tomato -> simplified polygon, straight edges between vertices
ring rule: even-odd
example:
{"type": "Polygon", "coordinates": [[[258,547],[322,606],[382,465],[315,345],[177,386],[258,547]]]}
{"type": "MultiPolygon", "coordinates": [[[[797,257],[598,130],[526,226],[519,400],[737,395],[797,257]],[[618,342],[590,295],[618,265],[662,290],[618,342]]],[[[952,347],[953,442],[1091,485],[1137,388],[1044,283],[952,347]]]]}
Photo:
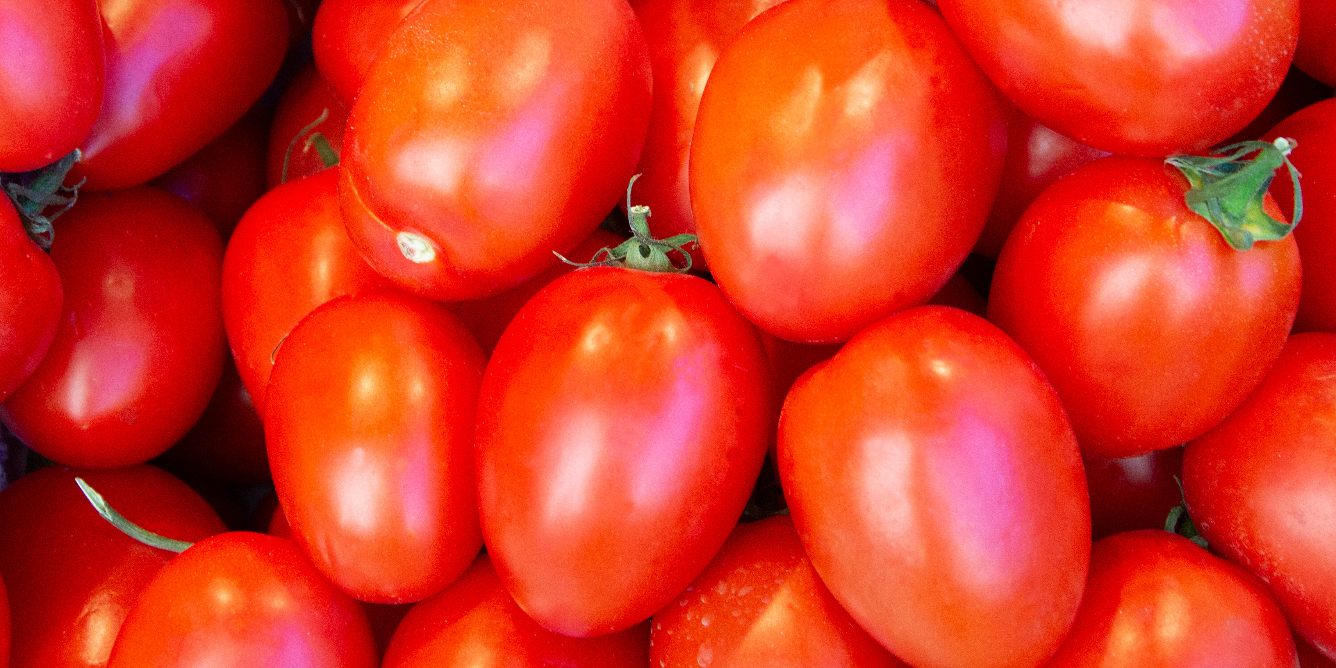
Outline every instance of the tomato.
{"type": "Polygon", "coordinates": [[[478,484],[483,534],[498,575],[521,608],[545,628],[568,635],[589,636],[624,630],[648,618],[688,585],[721,546],[741,514],[762,465],[771,415],[765,357],[755,331],[730,307],[716,286],[696,277],[597,266],[573,272],[550,283],[527,303],[503,334],[487,366],[480,398],[477,429],[478,484]]]}
{"type": "Polygon", "coordinates": [[[1233,414],[1211,431],[1188,444],[1184,456],[1183,479],[1188,507],[1200,532],[1220,554],[1247,567],[1270,586],[1297,634],[1332,659],[1336,659],[1336,565],[1329,556],[1336,550],[1336,519],[1326,510],[1336,506],[1336,490],[1331,483],[1336,476],[1336,372],[1336,334],[1314,333],[1293,336],[1263,382],[1233,414]]]}
{"type": "Polygon", "coordinates": [[[61,463],[89,467],[111,467],[143,462],[159,454],[187,432],[203,412],[219,380],[226,349],[219,302],[219,284],[222,250],[218,233],[209,218],[178,198],[149,186],[115,193],[81,196],[77,206],[58,220],[51,255],[63,284],[65,298],[60,323],[49,352],[30,378],[0,408],[0,417],[15,435],[42,455],[61,463]]]}
{"type": "Polygon", "coordinates": [[[1327,657],[1320,652],[1301,640],[1296,638],[1299,668],[1336,668],[1336,660],[1327,657]]]}
{"type": "Polygon", "coordinates": [[[1293,668],[1298,657],[1284,615],[1264,585],[1241,567],[1214,556],[1185,538],[1160,530],[1147,530],[1114,535],[1096,542],[1092,548],[1088,584],[1072,630],[1049,666],[1100,666],[1104,668],[1179,668],[1185,666],[1210,666],[1216,668],[1293,668]]]}
{"type": "Polygon", "coordinates": [[[785,339],[815,342],[841,340],[894,310],[926,301],[952,276],[976,241],[998,184],[1006,132],[1001,107],[988,85],[930,7],[907,0],[791,0],[751,21],[724,51],[711,74],[701,102],[690,156],[690,189],[701,246],[715,279],[742,314],[768,332],[785,339]]]}
{"type": "MultiPolygon", "coordinates": [[[[1292,235],[1278,241],[1262,241],[1243,253],[1230,247],[1218,231],[1184,204],[1188,181],[1158,160],[1112,157],[1086,165],[1047,189],[1028,209],[1003,248],[993,278],[987,315],[1032,355],[1058,391],[1085,453],[1106,458],[1126,457],[1180,444],[1217,424],[1255,387],[1283,345],[1298,305],[1300,278],[1299,254],[1292,235]]],[[[1267,209],[1278,218],[1281,212],[1268,197],[1267,209]]]]}
{"type": "Polygon", "coordinates": [[[1162,529],[1171,510],[1183,502],[1179,482],[1181,478],[1183,451],[1181,447],[1173,447],[1124,458],[1110,459],[1088,456],[1083,459],[1091,505],[1092,535],[1098,538],[1121,532],[1143,529],[1162,529]]]}
{"type": "MultiPolygon", "coordinates": [[[[1310,270],[1304,272],[1302,292],[1295,328],[1301,331],[1336,331],[1336,275],[1325,266],[1336,253],[1336,165],[1331,158],[1336,149],[1336,100],[1328,99],[1305,108],[1284,120],[1267,134],[1268,139],[1283,136],[1295,139],[1298,144],[1292,155],[1292,161],[1303,176],[1301,183],[1304,215],[1294,234],[1304,266],[1310,270]]],[[[1284,204],[1291,202],[1292,187],[1288,179],[1275,179],[1272,188],[1278,201],[1284,204]]]]}
{"type": "Polygon", "coordinates": [[[342,101],[351,104],[365,79],[377,54],[402,22],[424,0],[324,0],[319,6],[313,27],[312,44],[316,66],[342,101]]]}
{"type": "Polygon", "coordinates": [[[414,606],[401,623],[387,650],[383,664],[384,668],[399,668],[467,665],[477,668],[509,666],[557,666],[642,667],[648,665],[646,629],[643,625],[615,634],[591,638],[572,638],[548,631],[529,618],[506,592],[488,558],[484,555],[455,583],[440,593],[414,606]]]}
{"type": "Polygon", "coordinates": [[[1336,86],[1336,5],[1326,0],[1299,0],[1301,15],[1300,29],[1298,45],[1295,55],[1295,65],[1312,76],[1330,85],[1336,86]]]}
{"type": "Polygon", "coordinates": [[[711,665],[762,666],[903,666],[858,626],[827,590],[808,561],[789,517],[779,516],[739,526],[704,572],[677,599],[654,616],[651,634],[651,664],[663,666],[711,665]]]}
{"type": "Polygon", "coordinates": [[[86,177],[89,189],[118,189],[147,182],[199,150],[239,119],[272,81],[286,52],[288,22],[280,1],[254,0],[242,4],[229,0],[98,0],[106,30],[106,72],[102,108],[88,138],[81,144],[84,158],[77,171],[86,177]]]}
{"type": "Polygon", "coordinates": [[[1223,0],[1206,4],[1195,0],[1084,0],[1076,4],[1059,0],[1001,0],[994,2],[940,0],[941,13],[986,75],[1024,112],[1045,125],[1084,144],[1116,153],[1155,156],[1203,150],[1235,133],[1259,113],[1277,91],[1293,57],[1299,29],[1299,0],[1223,0]]]}
{"type": "Polygon", "coordinates": [[[650,109],[650,65],[635,16],[624,0],[591,0],[557,3],[523,0],[499,4],[426,0],[395,32],[378,56],[349,115],[343,150],[342,206],[349,233],[371,265],[401,285],[433,299],[459,300],[486,296],[514,286],[557,262],[552,251],[567,252],[592,232],[620,198],[638,160],[650,109]]]}
{"type": "Polygon", "coordinates": [[[60,319],[63,300],[63,291],[59,272],[50,257],[30,239],[22,222],[7,198],[0,194],[0,276],[4,276],[4,287],[0,289],[0,402],[4,400],[32,374],[47,353],[55,336],[60,319]]]}
{"type": "Polygon", "coordinates": [[[309,142],[315,133],[319,133],[336,156],[342,140],[348,108],[337,96],[329,83],[313,67],[307,66],[296,75],[285,90],[276,110],[270,127],[264,175],[269,187],[273,188],[284,182],[298,179],[314,174],[327,168],[324,157],[313,142],[309,142]],[[285,160],[287,173],[284,179],[285,160]]]}
{"type": "Polygon", "coordinates": [[[230,240],[223,263],[222,290],[222,310],[231,348],[243,381],[261,415],[264,411],[266,390],[278,346],[300,319],[322,304],[338,296],[385,288],[390,284],[366,264],[348,238],[338,206],[337,192],[338,170],[334,169],[280,186],[261,198],[245,215],[230,240]]]}
{"type": "Polygon", "coordinates": [[[275,488],[295,537],[326,577],[360,600],[382,603],[418,601],[443,589],[469,566],[481,546],[473,479],[473,430],[475,409],[484,360],[480,349],[460,323],[442,305],[388,292],[340,298],[324,305],[302,320],[282,344],[269,385],[264,421],[275,488]]]}
{"type": "Polygon", "coordinates": [[[1024,352],[995,327],[979,317],[950,307],[931,306],[902,311],[858,333],[833,358],[800,377],[785,401],[779,427],[778,468],[797,532],[818,574],[844,608],[885,647],[911,665],[986,667],[1036,665],[1056,650],[1076,614],[1085,580],[1090,539],[1089,503],[1077,443],[1054,390],[1024,352]]]}
{"type": "Polygon", "coordinates": [[[215,223],[224,239],[229,236],[244,213],[266,190],[263,169],[266,147],[266,112],[257,108],[248,113],[219,137],[187,159],[155,180],[154,185],[173,193],[190,202],[210,217],[215,223]]]}
{"type": "Polygon", "coordinates": [[[232,531],[200,541],[175,557],[153,577],[124,621],[109,662],[110,668],[225,666],[282,666],[375,667],[378,659],[366,616],[356,602],[325,580],[291,541],[261,534],[232,531]]]}
{"type": "Polygon", "coordinates": [[[7,587],[13,627],[10,663],[14,668],[85,667],[105,666],[123,619],[153,575],[173,556],[127,537],[98,516],[73,481],[76,474],[88,480],[118,509],[130,515],[146,529],[194,541],[225,530],[221,522],[205,501],[179,480],[153,467],[141,466],[109,471],[75,471],[51,467],[30,473],[0,493],[0,569],[7,587]]]}
{"type": "Polygon", "coordinates": [[[269,482],[269,471],[262,422],[234,364],[227,360],[219,383],[203,414],[190,431],[157,461],[165,467],[189,479],[202,478],[238,486],[263,485],[269,482]]]}
{"type": "Polygon", "coordinates": [[[5,26],[0,42],[0,172],[23,172],[48,165],[73,150],[89,133],[101,107],[104,71],[102,23],[97,0],[51,0],[35,3],[24,0],[2,0],[0,4],[0,26],[5,26]]]}

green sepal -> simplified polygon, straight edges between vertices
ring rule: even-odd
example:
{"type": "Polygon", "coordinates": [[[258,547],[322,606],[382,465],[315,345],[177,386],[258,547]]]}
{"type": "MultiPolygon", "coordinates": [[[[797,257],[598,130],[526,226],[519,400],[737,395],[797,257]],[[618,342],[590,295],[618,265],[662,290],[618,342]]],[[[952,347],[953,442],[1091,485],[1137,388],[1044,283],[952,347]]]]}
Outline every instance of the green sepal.
{"type": "Polygon", "coordinates": [[[0,184],[22,219],[29,235],[41,248],[50,250],[54,234],[53,222],[76,204],[84,179],[71,186],[65,186],[64,182],[72,169],[82,158],[80,149],[75,149],[51,165],[29,172],[0,174],[0,184]]]}
{"type": "Polygon", "coordinates": [[[1181,481],[1175,476],[1175,480],[1180,492],[1180,503],[1170,510],[1165,521],[1164,530],[1178,535],[1188,539],[1199,546],[1205,549],[1209,548],[1208,542],[1198,531],[1188,511],[1184,490],[1181,481]]]}
{"type": "Polygon", "coordinates": [[[193,543],[165,537],[148,530],[125,517],[111,506],[102,495],[81,478],[76,477],[75,482],[81,491],[100,516],[124,534],[147,546],[179,554],[189,548],[193,543]]]}
{"type": "Polygon", "coordinates": [[[1297,144],[1293,139],[1279,138],[1273,142],[1253,141],[1237,143],[1222,148],[1217,156],[1170,156],[1165,162],[1178,169],[1190,183],[1191,188],[1185,196],[1186,206],[1207,220],[1220,232],[1230,246],[1237,250],[1246,251],[1257,242],[1284,239],[1301,220],[1303,211],[1299,172],[1287,157],[1297,144]],[[1294,213],[1292,223],[1277,219],[1265,212],[1263,202],[1278,169],[1283,166],[1289,171],[1294,191],[1294,213]]]}
{"type": "Polygon", "coordinates": [[[300,141],[302,153],[306,153],[314,148],[326,168],[332,167],[339,164],[340,156],[325,136],[314,130],[330,118],[330,110],[326,106],[315,119],[302,128],[292,137],[284,154],[280,177],[280,183],[287,183],[291,159],[300,141]]]}
{"type": "Polygon", "coordinates": [[[692,256],[686,249],[686,245],[699,243],[695,234],[680,234],[664,239],[655,239],[650,232],[648,222],[651,213],[648,205],[631,205],[631,191],[640,174],[631,177],[627,192],[627,211],[632,237],[616,247],[606,247],[599,250],[589,262],[575,262],[554,251],[555,255],[564,262],[579,267],[602,266],[624,266],[628,268],[658,273],[688,273],[692,266],[692,256]],[[674,254],[684,259],[684,264],[679,264],[672,259],[674,254]]]}

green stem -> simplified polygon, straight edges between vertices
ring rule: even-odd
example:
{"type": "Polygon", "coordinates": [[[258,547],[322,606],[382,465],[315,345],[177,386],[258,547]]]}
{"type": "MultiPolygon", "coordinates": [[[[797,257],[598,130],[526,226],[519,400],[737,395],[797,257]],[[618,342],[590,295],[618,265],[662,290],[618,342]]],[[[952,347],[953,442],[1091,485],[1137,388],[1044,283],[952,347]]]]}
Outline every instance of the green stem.
{"type": "Polygon", "coordinates": [[[29,235],[43,250],[49,250],[53,241],[54,233],[53,222],[75,205],[83,180],[71,186],[64,186],[65,179],[81,158],[81,151],[76,149],[55,163],[34,171],[19,173],[0,173],[0,188],[10,200],[23,221],[29,235]]]}
{"type": "Polygon", "coordinates": [[[81,478],[76,477],[75,481],[84,495],[100,516],[126,535],[150,547],[165,550],[179,554],[189,548],[193,543],[168,538],[150,531],[134,523],[110,506],[104,497],[81,478]]]}
{"type": "Polygon", "coordinates": [[[1209,548],[1207,540],[1199,533],[1188,511],[1185,494],[1181,481],[1178,477],[1174,477],[1180,492],[1180,504],[1172,508],[1166,518],[1164,530],[1181,536],[1190,540],[1203,548],[1209,548]]]}
{"type": "Polygon", "coordinates": [[[1273,142],[1249,141],[1223,147],[1217,156],[1172,156],[1165,161],[1180,171],[1192,186],[1185,196],[1186,206],[1212,223],[1230,245],[1237,250],[1246,251],[1259,241],[1272,241],[1282,239],[1300,222],[1303,212],[1299,173],[1288,157],[1297,144],[1292,138],[1278,138],[1273,142]],[[1265,210],[1264,201],[1277,170],[1283,166],[1288,169],[1294,192],[1293,222],[1288,222],[1274,218],[1265,210]]]}
{"type": "Polygon", "coordinates": [[[284,154],[281,171],[280,182],[285,184],[288,180],[291,159],[300,141],[302,145],[302,152],[306,153],[314,146],[326,169],[339,163],[339,156],[324,135],[314,130],[330,118],[330,110],[326,106],[314,120],[302,128],[292,137],[284,154]]]}
{"type": "Polygon", "coordinates": [[[650,232],[648,220],[651,214],[649,206],[632,204],[631,193],[635,183],[641,175],[637,174],[631,178],[627,191],[627,212],[632,238],[615,247],[600,249],[589,263],[574,262],[554,252],[561,261],[578,267],[599,266],[624,266],[628,268],[657,273],[688,273],[692,266],[692,255],[684,248],[688,244],[698,244],[696,235],[690,234],[680,234],[664,239],[656,239],[650,232]],[[674,254],[684,259],[684,264],[679,264],[673,260],[674,254]]]}

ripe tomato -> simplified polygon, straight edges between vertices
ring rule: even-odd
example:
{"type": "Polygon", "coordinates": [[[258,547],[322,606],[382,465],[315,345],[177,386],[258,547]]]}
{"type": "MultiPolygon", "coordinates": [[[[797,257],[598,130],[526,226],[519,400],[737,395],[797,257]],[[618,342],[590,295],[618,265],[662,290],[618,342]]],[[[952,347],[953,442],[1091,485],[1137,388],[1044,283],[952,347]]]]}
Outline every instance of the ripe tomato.
{"type": "Polygon", "coordinates": [[[432,298],[454,300],[480,297],[510,288],[557,262],[552,251],[566,252],[591,233],[619,199],[640,155],[650,108],[650,65],[635,16],[624,0],[593,0],[553,3],[542,0],[519,0],[500,4],[426,0],[383,46],[350,112],[343,149],[342,207],[350,235],[373,267],[405,287],[432,298]]]}
{"type": "Polygon", "coordinates": [[[1299,0],[1301,14],[1300,31],[1298,45],[1295,55],[1295,65],[1310,75],[1330,85],[1336,85],[1336,4],[1326,0],[1299,0]]]}
{"type": "Polygon", "coordinates": [[[100,491],[111,504],[149,530],[188,540],[197,540],[225,530],[221,522],[204,500],[179,480],[154,467],[140,466],[106,471],[75,471],[50,467],[28,474],[0,493],[0,570],[7,586],[13,627],[10,664],[13,668],[88,667],[105,666],[124,618],[154,574],[175,555],[146,546],[128,537],[99,517],[74,483],[76,473],[100,491]]]}
{"type": "Polygon", "coordinates": [[[646,627],[642,625],[619,633],[592,638],[571,638],[544,629],[526,615],[503,588],[488,558],[484,555],[456,582],[440,593],[414,606],[401,623],[390,643],[382,665],[386,668],[422,668],[463,665],[479,668],[510,666],[584,666],[640,668],[648,665],[646,627]]]}
{"type": "Polygon", "coordinates": [[[223,134],[189,158],[156,179],[153,184],[187,200],[209,216],[215,222],[224,240],[229,236],[244,213],[266,190],[263,169],[266,147],[266,127],[267,113],[257,108],[248,113],[223,134]]]}
{"type": "Polygon", "coordinates": [[[0,402],[2,402],[31,375],[45,356],[55,337],[62,310],[63,294],[60,275],[50,257],[30,239],[19,217],[8,199],[0,193],[0,276],[4,276],[4,284],[0,291],[0,402]]]}
{"type": "Polygon", "coordinates": [[[859,624],[902,660],[913,665],[986,667],[1036,665],[1055,651],[1077,611],[1086,574],[1091,532],[1088,499],[1077,443],[1054,390],[1022,350],[989,322],[955,308],[930,306],[900,312],[857,334],[833,357],[798,379],[785,402],[779,426],[778,468],[797,532],[820,577],[859,624]]]}
{"type": "Polygon", "coordinates": [[[318,148],[306,142],[317,132],[324,137],[330,149],[336,153],[341,145],[348,108],[338,97],[331,86],[314,67],[308,66],[297,74],[289,84],[279,102],[270,128],[264,174],[268,187],[273,188],[286,181],[296,180],[322,171],[328,167],[318,148]],[[328,118],[315,125],[322,115],[328,118]],[[287,173],[284,179],[285,160],[287,173]]]}
{"type": "Polygon", "coordinates": [[[52,163],[71,151],[86,138],[98,114],[102,101],[104,69],[102,21],[97,0],[46,0],[34,3],[27,0],[0,0],[0,26],[5,26],[0,42],[0,172],[19,172],[32,170],[52,163]]]}
{"type": "Polygon", "coordinates": [[[744,316],[780,338],[813,342],[841,340],[894,310],[925,301],[949,279],[976,241],[998,184],[1006,132],[1001,107],[983,78],[930,7],[907,0],[801,0],[791,0],[749,22],[719,58],[702,98],[691,149],[690,188],[701,246],[715,279],[744,316]]]}
{"type": "Polygon", "coordinates": [[[1215,668],[1293,668],[1296,664],[1296,649],[1283,613],[1264,585],[1244,569],[1217,557],[1183,537],[1156,529],[1112,535],[1093,544],[1090,571],[1082,603],[1071,632],[1048,666],[1099,666],[1103,668],[1179,668],[1185,666],[1209,666],[1215,668]]]}
{"type": "Polygon", "coordinates": [[[1182,494],[1178,482],[1181,478],[1183,448],[1173,447],[1124,458],[1110,459],[1087,456],[1083,458],[1091,504],[1092,534],[1096,539],[1113,534],[1140,529],[1162,529],[1171,510],[1182,502],[1182,494]]]}
{"type": "Polygon", "coordinates": [[[312,47],[316,66],[344,104],[352,104],[376,56],[402,22],[424,0],[324,0],[317,10],[312,35],[312,47]]]}
{"type": "Polygon", "coordinates": [[[0,418],[18,437],[42,455],[61,463],[89,467],[111,467],[143,462],[159,454],[186,433],[203,412],[219,380],[226,349],[219,302],[219,280],[223,248],[214,224],[196,209],[173,195],[146,186],[122,192],[82,196],[77,206],[58,220],[51,257],[59,271],[65,297],[60,324],[49,352],[27,382],[0,407],[0,418]]]}
{"type": "Polygon", "coordinates": [[[940,0],[942,14],[983,71],[1023,111],[1045,125],[1084,144],[1116,153],[1152,156],[1201,151],[1237,132],[1261,111],[1279,87],[1293,57],[1299,29],[1299,0],[1223,0],[1207,3],[1191,0],[1002,0],[994,1],[940,0]]]}
{"type": "MultiPolygon", "coordinates": [[[[1299,302],[1300,258],[1292,236],[1241,252],[1230,247],[1215,228],[1185,205],[1186,179],[1158,160],[1112,157],[1086,165],[1047,189],[1029,208],[1003,248],[993,278],[987,315],[1031,354],[1058,391],[1085,453],[1104,458],[1126,457],[1180,444],[1217,424],[1254,388],[1283,345],[1299,302]]],[[[1267,207],[1276,218],[1281,212],[1268,197],[1267,207]]]]}
{"type": "Polygon", "coordinates": [[[333,668],[376,667],[378,658],[366,615],[355,601],[329,583],[290,540],[248,532],[228,532],[195,543],[164,566],[149,583],[124,621],[108,664],[109,668],[191,668],[201,666],[319,666],[333,668]]]}
{"type": "Polygon", "coordinates": [[[488,364],[479,403],[477,440],[480,511],[484,537],[499,576],[522,609],[546,628],[569,635],[588,636],[624,630],[646,619],[689,584],[721,546],[741,514],[764,458],[771,411],[765,357],[755,331],[732,309],[715,286],[696,277],[595,266],[560,277],[534,296],[505,331],[488,364]]]}
{"type": "MultiPolygon", "coordinates": [[[[1267,134],[1268,139],[1283,136],[1295,139],[1299,143],[1292,155],[1292,161],[1303,176],[1302,187],[1304,217],[1294,234],[1304,266],[1302,294],[1295,329],[1302,331],[1336,331],[1336,274],[1326,266],[1336,254],[1336,162],[1330,157],[1336,153],[1336,100],[1328,99],[1305,108],[1284,120],[1267,134]]],[[[1292,201],[1292,187],[1288,179],[1275,179],[1272,188],[1278,201],[1284,204],[1292,201]]]]}
{"type": "Polygon", "coordinates": [[[739,525],[712,562],[679,597],[654,616],[650,639],[650,664],[662,666],[717,665],[748,666],[843,666],[858,667],[903,665],[860,628],[821,582],[807,558],[789,517],[775,516],[755,523],[739,525]]]}
{"type": "Polygon", "coordinates": [[[1336,474],[1336,368],[1336,334],[1314,333],[1293,336],[1263,382],[1233,414],[1211,431],[1187,445],[1183,467],[1183,479],[1188,506],[1200,532],[1217,552],[1249,569],[1267,583],[1279,601],[1297,634],[1328,656],[1336,660],[1336,564],[1330,557],[1336,550],[1336,519],[1328,510],[1336,506],[1336,492],[1331,483],[1336,474]]]}
{"type": "Polygon", "coordinates": [[[481,545],[473,480],[473,437],[474,415],[484,360],[480,349],[460,323],[443,306],[397,293],[386,292],[339,298],[320,307],[301,321],[282,344],[269,385],[264,421],[275,488],[295,538],[329,579],[360,600],[383,603],[415,602],[440,591],[468,567],[481,545]]]}

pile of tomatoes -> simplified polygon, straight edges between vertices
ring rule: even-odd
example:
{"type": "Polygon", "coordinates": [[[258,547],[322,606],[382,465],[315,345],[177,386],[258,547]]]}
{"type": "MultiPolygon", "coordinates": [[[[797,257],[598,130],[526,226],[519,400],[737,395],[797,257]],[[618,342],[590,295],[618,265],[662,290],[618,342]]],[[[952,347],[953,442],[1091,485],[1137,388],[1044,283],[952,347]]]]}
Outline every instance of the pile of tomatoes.
{"type": "Polygon", "coordinates": [[[1154,666],[1320,667],[1336,663],[1336,270],[1336,4],[1326,0],[568,0],[0,0],[0,412],[7,484],[0,498],[0,665],[35,666],[1154,666]]]}

